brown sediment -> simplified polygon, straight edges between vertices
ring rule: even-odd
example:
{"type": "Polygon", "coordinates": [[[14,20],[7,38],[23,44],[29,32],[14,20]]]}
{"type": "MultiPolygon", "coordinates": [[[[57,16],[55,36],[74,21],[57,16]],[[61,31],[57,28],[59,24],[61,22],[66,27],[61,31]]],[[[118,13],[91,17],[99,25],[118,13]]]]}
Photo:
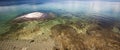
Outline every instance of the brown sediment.
{"type": "Polygon", "coordinates": [[[76,30],[69,26],[60,24],[58,25],[57,25],[51,28],[52,32],[52,37],[54,38],[56,46],[58,47],[55,47],[59,49],[57,50],[66,50],[67,47],[67,50],[119,50],[120,48],[120,34],[115,33],[106,29],[106,30],[103,28],[101,27],[100,29],[100,26],[95,26],[95,28],[93,27],[89,27],[93,29],[88,30],[88,32],[85,34],[78,34],[76,31],[76,30]],[[89,35],[88,33],[89,32],[89,35]]]}

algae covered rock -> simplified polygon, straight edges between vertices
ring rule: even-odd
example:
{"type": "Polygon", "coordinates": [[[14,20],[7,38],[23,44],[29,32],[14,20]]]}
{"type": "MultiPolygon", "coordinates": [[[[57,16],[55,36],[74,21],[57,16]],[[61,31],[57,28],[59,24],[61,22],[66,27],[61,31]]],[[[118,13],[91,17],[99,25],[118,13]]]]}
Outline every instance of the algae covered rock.
{"type": "Polygon", "coordinates": [[[52,36],[54,38],[56,46],[55,45],[55,49],[64,50],[84,50],[85,48],[84,44],[83,43],[81,38],[79,38],[79,35],[78,35],[76,30],[70,26],[61,24],[57,24],[59,25],[55,25],[55,26],[51,28],[52,36]]]}
{"type": "Polygon", "coordinates": [[[40,28],[37,21],[33,21],[31,22],[26,22],[13,24],[9,30],[10,31],[8,31],[0,36],[3,36],[0,38],[7,39],[33,39],[33,37],[41,33],[40,30],[40,28]]]}

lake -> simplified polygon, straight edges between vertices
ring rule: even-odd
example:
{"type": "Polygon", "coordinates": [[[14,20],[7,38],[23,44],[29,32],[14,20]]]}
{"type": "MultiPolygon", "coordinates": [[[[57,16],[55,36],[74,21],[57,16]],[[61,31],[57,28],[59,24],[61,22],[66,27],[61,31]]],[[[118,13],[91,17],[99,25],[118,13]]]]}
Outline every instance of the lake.
{"type": "Polygon", "coordinates": [[[8,21],[9,22],[18,16],[19,16],[26,13],[33,12],[37,11],[46,13],[51,12],[59,14],[62,14],[60,15],[67,13],[79,15],[84,15],[82,14],[87,15],[88,15],[88,16],[92,14],[103,16],[109,18],[116,18],[118,21],[120,18],[120,2],[114,2],[98,1],[64,1],[60,2],[50,2],[38,4],[26,4],[12,5],[6,6],[8,5],[2,6],[0,6],[0,34],[5,32],[9,27],[8,21]]]}

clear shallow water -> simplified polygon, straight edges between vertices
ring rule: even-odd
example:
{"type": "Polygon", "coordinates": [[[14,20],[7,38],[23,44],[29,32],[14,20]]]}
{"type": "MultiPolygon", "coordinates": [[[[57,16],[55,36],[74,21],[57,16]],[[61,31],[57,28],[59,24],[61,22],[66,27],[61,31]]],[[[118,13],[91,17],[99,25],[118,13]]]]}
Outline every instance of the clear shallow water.
{"type": "Polygon", "coordinates": [[[0,33],[2,33],[6,30],[5,29],[9,28],[7,26],[7,22],[8,22],[18,16],[25,13],[37,11],[44,12],[51,12],[62,13],[66,12],[67,13],[72,13],[81,15],[84,14],[88,15],[91,14],[97,14],[102,15],[106,17],[114,17],[119,19],[120,17],[120,2],[107,2],[93,1],[89,2],[91,1],[87,2],[81,1],[65,1],[63,2],[54,2],[39,4],[31,4],[33,5],[27,4],[16,5],[6,6],[0,6],[0,33]]]}

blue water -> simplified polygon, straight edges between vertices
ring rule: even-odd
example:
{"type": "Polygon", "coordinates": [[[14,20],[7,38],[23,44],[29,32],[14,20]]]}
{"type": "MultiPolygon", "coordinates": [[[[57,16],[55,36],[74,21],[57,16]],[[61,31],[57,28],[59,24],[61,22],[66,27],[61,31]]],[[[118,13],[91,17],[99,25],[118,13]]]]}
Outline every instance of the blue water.
{"type": "Polygon", "coordinates": [[[28,4],[14,5],[4,6],[0,6],[0,33],[6,32],[4,30],[10,27],[7,27],[7,23],[12,20],[16,17],[22,14],[36,11],[45,12],[53,12],[62,13],[66,12],[67,14],[67,12],[77,14],[78,12],[79,16],[81,14],[85,14],[87,15],[92,14],[96,14],[103,15],[108,17],[109,16],[113,17],[120,18],[120,2],[107,2],[103,1],[105,2],[101,1],[65,1],[61,2],[51,2],[40,4],[28,4]]]}

